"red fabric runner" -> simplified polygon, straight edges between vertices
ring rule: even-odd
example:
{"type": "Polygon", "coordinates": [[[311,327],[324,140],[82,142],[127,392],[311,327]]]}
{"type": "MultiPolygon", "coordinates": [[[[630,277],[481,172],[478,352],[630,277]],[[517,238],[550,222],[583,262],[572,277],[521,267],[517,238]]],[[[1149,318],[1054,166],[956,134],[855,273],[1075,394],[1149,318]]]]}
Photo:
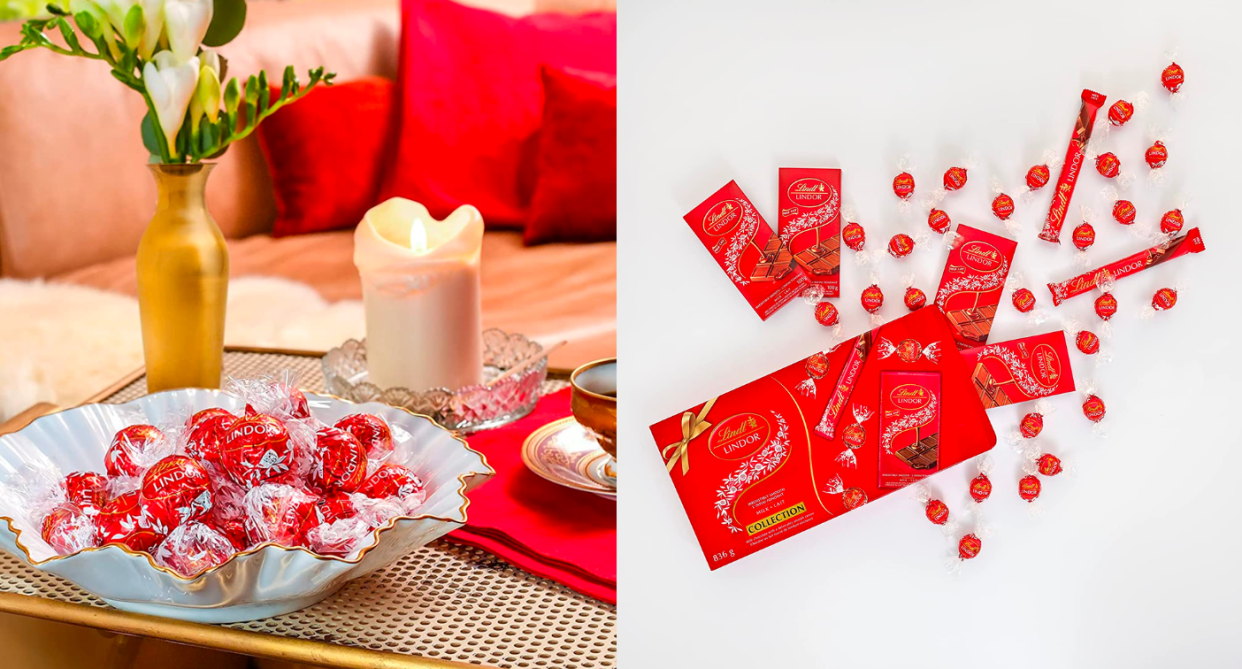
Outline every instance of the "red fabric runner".
{"type": "Polygon", "coordinates": [[[576,591],[612,604],[616,604],[616,503],[589,493],[570,489],[543,479],[526,468],[521,458],[522,445],[528,435],[548,423],[569,415],[569,388],[542,398],[531,415],[507,426],[473,435],[467,439],[471,447],[483,453],[497,474],[491,481],[472,492],[467,525],[447,536],[448,540],[486,550],[527,571],[558,582],[576,591]]]}

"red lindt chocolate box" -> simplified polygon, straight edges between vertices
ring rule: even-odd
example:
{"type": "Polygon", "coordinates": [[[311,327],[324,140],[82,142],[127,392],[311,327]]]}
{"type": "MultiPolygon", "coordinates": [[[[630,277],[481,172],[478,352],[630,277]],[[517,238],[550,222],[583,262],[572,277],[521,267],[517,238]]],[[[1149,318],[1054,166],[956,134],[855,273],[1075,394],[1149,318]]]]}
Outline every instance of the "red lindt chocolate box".
{"type": "Polygon", "coordinates": [[[879,487],[881,378],[886,372],[939,375],[937,467],[939,471],[993,448],[996,437],[941,311],[925,308],[859,336],[877,344],[859,348],[852,339],[828,352],[818,353],[654,424],[650,429],[711,570],[758,551],[892,492],[895,488],[879,487]],[[830,439],[813,430],[835,392],[835,386],[854,350],[866,350],[864,363],[844,401],[848,407],[830,439]],[[923,351],[940,351],[930,357],[923,351]]]}
{"type": "Polygon", "coordinates": [[[840,245],[841,170],[834,168],[779,168],[779,203],[778,234],[788,247],[796,262],[806,273],[811,283],[823,287],[825,297],[840,297],[840,245]]]}
{"type": "Polygon", "coordinates": [[[1017,245],[1016,241],[964,225],[959,225],[954,244],[949,253],[936,296],[935,303],[945,314],[954,332],[954,338],[959,349],[966,349],[986,343],[1017,245]]]}
{"type": "Polygon", "coordinates": [[[1075,387],[1064,331],[1058,331],[986,345],[964,351],[961,356],[970,367],[971,381],[986,409],[1034,400],[1074,391],[1075,387]]]}
{"type": "Polygon", "coordinates": [[[794,298],[798,297],[809,284],[809,280],[785,245],[734,181],[730,181],[683,218],[761,319],[765,320],[794,298]]]}
{"type": "Polygon", "coordinates": [[[936,372],[889,371],[881,374],[880,410],[879,487],[884,488],[899,488],[916,482],[939,471],[940,412],[941,408],[940,374],[936,372]]]}

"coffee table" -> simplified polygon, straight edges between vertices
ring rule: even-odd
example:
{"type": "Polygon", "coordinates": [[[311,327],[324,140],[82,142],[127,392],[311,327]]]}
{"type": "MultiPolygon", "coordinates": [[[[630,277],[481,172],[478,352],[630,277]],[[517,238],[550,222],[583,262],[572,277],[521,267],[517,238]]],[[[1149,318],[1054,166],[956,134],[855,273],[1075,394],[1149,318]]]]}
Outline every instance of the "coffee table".
{"type": "MultiPolygon", "coordinates": [[[[387,568],[351,582],[335,595],[307,609],[263,620],[223,625],[207,625],[119,611],[70,583],[39,571],[7,553],[0,553],[0,612],[5,612],[265,658],[352,669],[382,669],[478,666],[511,667],[616,667],[616,608],[524,571],[478,548],[455,545],[442,539],[408,555],[387,568]]],[[[301,388],[321,392],[323,381],[318,352],[230,347],[224,352],[225,375],[247,376],[290,369],[298,376],[301,388]]],[[[136,370],[86,402],[123,403],[146,394],[143,370],[136,370]]],[[[566,371],[549,369],[548,391],[564,386],[566,371]]],[[[52,405],[40,405],[11,422],[25,421],[56,410],[52,405]]]]}

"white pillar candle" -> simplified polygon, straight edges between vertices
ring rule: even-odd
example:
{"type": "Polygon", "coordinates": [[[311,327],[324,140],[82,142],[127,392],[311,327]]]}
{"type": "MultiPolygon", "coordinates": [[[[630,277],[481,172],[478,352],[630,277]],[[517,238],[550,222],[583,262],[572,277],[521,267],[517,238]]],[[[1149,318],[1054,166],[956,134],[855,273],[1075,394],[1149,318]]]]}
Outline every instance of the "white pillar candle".
{"type": "Polygon", "coordinates": [[[420,203],[395,197],[369,210],[355,232],[354,261],[362,281],[366,317],[368,380],[382,388],[401,387],[420,392],[434,388],[456,389],[482,381],[482,356],[479,265],[484,223],[479,211],[472,206],[461,206],[443,221],[434,219],[420,203]]]}

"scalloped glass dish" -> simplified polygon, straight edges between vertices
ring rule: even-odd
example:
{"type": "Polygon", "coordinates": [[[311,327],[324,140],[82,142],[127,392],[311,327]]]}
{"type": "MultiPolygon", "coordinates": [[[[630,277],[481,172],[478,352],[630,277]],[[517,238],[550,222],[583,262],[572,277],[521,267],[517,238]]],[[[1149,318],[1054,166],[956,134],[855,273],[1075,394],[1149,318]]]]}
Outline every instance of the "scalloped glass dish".
{"type": "MultiPolygon", "coordinates": [[[[373,542],[350,560],[318,555],[304,549],[264,544],[235,555],[225,563],[188,579],[156,564],[146,555],[114,544],[60,557],[40,536],[39,528],[18,509],[0,508],[0,548],[44,571],[65,578],[119,609],[198,622],[221,623],[254,620],[305,608],[331,595],[349,581],[376,571],[466,523],[469,491],[490,479],[495,473],[482,454],[427,417],[379,403],[356,403],[306,392],[313,415],[330,424],[351,413],[370,412],[385,418],[395,431],[409,432],[415,446],[401,463],[422,476],[429,494],[417,515],[398,517],[374,532],[373,542]]],[[[217,405],[239,414],[245,408],[241,399],[217,390],[185,389],[156,393],[122,405],[91,404],[42,417],[16,433],[0,437],[0,482],[30,463],[51,463],[64,472],[102,470],[103,454],[116,431],[132,422],[137,411],[151,424],[165,424],[170,418],[217,405]]]]}
{"type": "Polygon", "coordinates": [[[321,361],[327,392],[358,402],[375,401],[406,409],[430,417],[451,430],[466,434],[500,426],[522,418],[532,411],[540,396],[540,387],[548,375],[546,358],[490,387],[486,384],[528,358],[542,352],[542,346],[519,334],[510,334],[498,329],[490,329],[483,332],[484,358],[484,383],[455,390],[441,388],[418,392],[404,388],[381,388],[367,380],[366,341],[349,340],[339,347],[330,350],[321,361]]]}

